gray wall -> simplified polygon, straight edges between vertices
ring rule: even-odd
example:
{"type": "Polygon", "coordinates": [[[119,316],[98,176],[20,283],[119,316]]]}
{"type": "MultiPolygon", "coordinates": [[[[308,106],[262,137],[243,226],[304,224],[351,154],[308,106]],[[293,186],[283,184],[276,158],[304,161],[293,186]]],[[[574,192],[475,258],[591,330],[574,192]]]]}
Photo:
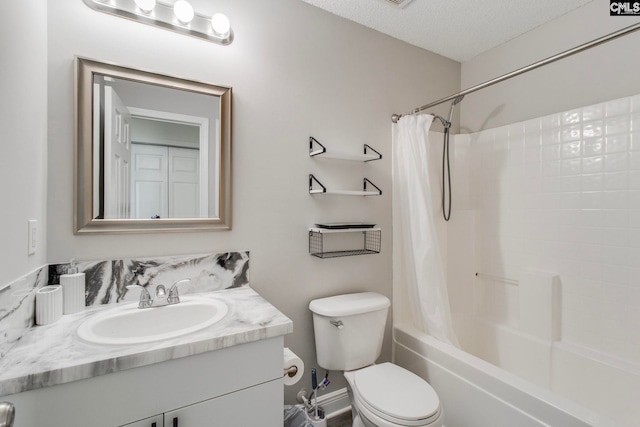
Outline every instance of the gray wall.
{"type": "Polygon", "coordinates": [[[47,101],[47,3],[36,0],[26,0],[18,2],[0,2],[0,15],[10,17],[0,28],[0,51],[2,58],[0,69],[0,89],[2,108],[0,115],[0,183],[0,204],[0,287],[42,266],[46,261],[46,209],[45,182],[47,167],[46,163],[47,101]],[[27,255],[27,222],[30,218],[38,221],[38,251],[33,255],[27,255]],[[28,17],[29,23],[25,26],[24,17],[28,17]]]}
{"type": "MultiPolygon", "coordinates": [[[[637,73],[640,68],[640,56],[637,51],[640,44],[640,32],[607,43],[477,92],[468,95],[461,105],[461,133],[474,132],[545,115],[635,94],[640,92],[640,80],[637,73]]],[[[557,19],[470,60],[462,64],[462,88],[465,89],[587,42],[640,21],[637,17],[610,17],[607,1],[594,1],[557,19]]]]}
{"type": "MultiPolygon", "coordinates": [[[[79,1],[58,2],[49,9],[49,86],[48,263],[66,262],[73,257],[81,260],[242,250],[251,251],[251,285],[294,321],[294,333],[286,337],[286,344],[303,358],[308,369],[316,365],[311,316],[307,308],[311,299],[341,293],[372,289],[391,297],[391,113],[406,111],[429,100],[445,96],[459,89],[460,64],[408,45],[295,0],[222,0],[214,2],[192,1],[196,9],[211,15],[215,8],[228,14],[237,37],[232,45],[225,47],[93,11],[79,1]],[[72,231],[73,179],[73,55],[78,55],[129,66],[233,87],[233,230],[229,232],[92,236],[74,236],[72,231]],[[383,227],[382,254],[322,260],[308,255],[308,227],[319,221],[372,221],[383,227]],[[310,134],[332,147],[360,153],[365,142],[384,153],[381,161],[364,164],[308,158],[307,145],[310,134]],[[371,198],[308,195],[307,176],[313,172],[328,185],[357,190],[364,175],[383,189],[383,196],[371,198]]],[[[345,386],[340,374],[333,374],[331,391],[345,386]]],[[[288,387],[285,395],[290,403],[300,387],[288,387]]],[[[390,343],[388,335],[383,358],[390,359],[390,343]]]]}

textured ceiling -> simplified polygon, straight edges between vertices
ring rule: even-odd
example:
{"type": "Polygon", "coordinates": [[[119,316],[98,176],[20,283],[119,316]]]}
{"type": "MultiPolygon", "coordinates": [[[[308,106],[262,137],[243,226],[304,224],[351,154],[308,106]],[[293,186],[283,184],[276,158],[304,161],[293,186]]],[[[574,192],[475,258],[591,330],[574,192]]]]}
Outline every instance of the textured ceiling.
{"type": "Polygon", "coordinates": [[[414,45],[461,62],[468,60],[481,53],[486,51],[594,0],[412,0],[402,9],[388,0],[301,0],[307,3],[414,45]]]}

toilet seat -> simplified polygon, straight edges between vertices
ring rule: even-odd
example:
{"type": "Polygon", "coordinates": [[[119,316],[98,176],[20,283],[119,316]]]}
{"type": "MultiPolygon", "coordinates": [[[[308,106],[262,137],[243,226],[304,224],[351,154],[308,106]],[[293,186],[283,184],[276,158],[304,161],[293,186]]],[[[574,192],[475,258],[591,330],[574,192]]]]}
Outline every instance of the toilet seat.
{"type": "Polygon", "coordinates": [[[349,372],[345,374],[351,385],[354,396],[362,410],[369,412],[375,416],[393,425],[406,426],[427,426],[437,421],[441,414],[439,399],[432,387],[424,380],[411,372],[391,363],[385,363],[373,366],[349,372]]]}

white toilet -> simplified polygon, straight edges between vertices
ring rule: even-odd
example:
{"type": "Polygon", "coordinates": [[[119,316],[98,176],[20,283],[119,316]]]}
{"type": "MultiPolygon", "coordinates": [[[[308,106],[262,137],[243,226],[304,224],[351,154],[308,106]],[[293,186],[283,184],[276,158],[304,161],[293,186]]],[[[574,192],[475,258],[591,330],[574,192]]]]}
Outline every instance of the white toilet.
{"type": "Polygon", "coordinates": [[[334,296],[310,301],[309,308],[313,313],[316,349],[319,366],[325,369],[343,371],[348,384],[348,390],[353,412],[353,427],[398,427],[402,426],[423,427],[443,427],[443,418],[439,398],[431,386],[421,378],[405,369],[391,363],[373,364],[380,354],[390,301],[385,296],[370,292],[334,296]]]}

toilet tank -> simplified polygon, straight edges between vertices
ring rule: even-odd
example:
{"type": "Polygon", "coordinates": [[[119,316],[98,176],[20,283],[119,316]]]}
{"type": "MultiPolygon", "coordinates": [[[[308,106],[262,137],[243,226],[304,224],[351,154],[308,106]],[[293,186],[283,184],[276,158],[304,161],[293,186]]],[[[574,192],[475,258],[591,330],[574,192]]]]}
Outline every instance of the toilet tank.
{"type": "Polygon", "coordinates": [[[361,368],[373,364],[380,355],[390,300],[386,297],[372,292],[364,292],[329,297],[310,301],[309,308],[313,314],[313,319],[317,359],[319,366],[328,370],[334,370],[347,371],[361,368]]]}

